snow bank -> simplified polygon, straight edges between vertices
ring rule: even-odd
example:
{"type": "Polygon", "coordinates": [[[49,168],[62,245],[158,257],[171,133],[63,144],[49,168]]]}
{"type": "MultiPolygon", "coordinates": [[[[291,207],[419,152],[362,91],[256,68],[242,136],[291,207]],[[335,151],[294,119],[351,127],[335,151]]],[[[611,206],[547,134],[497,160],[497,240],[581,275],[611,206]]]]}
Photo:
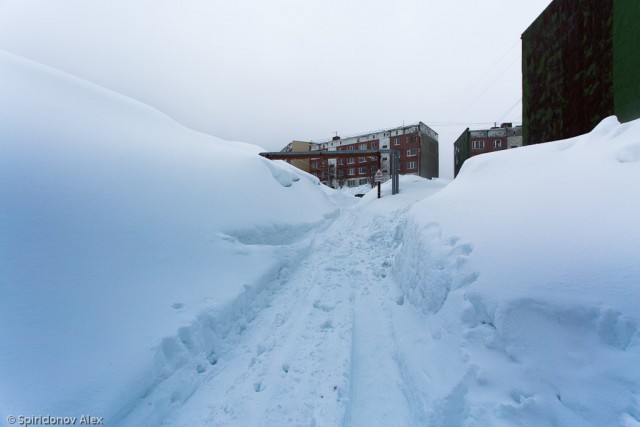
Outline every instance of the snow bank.
{"type": "Polygon", "coordinates": [[[270,162],[258,156],[259,147],[225,141],[189,130],[149,107],[69,76],[0,51],[0,343],[0,420],[10,415],[103,416],[108,425],[229,425],[325,423],[460,426],[640,426],[640,225],[640,121],[622,125],[611,117],[589,134],[568,140],[470,158],[454,182],[402,176],[399,195],[390,196],[390,183],[383,184],[381,200],[374,188],[361,199],[320,186],[317,179],[282,162],[270,162]],[[338,205],[352,205],[338,217],[338,205]]]}
{"type": "MultiPolygon", "coordinates": [[[[267,299],[247,298],[247,294],[271,293],[272,279],[304,252],[309,232],[335,215],[336,206],[316,179],[282,162],[274,163],[258,156],[259,147],[225,141],[184,128],[156,110],[73,77],[0,51],[0,260],[0,343],[0,418],[12,414],[76,416],[87,413],[115,421],[149,390],[163,385],[175,371],[192,364],[194,373],[215,362],[214,338],[241,327],[242,319],[251,318],[251,304],[267,303],[267,299]],[[218,323],[216,312],[234,313],[218,323]]],[[[175,401],[188,397],[189,384],[173,388],[168,396],[175,401]]]]}
{"type": "Polygon", "coordinates": [[[606,119],[587,136],[475,157],[467,161],[457,179],[440,192],[416,205],[411,211],[402,247],[394,271],[407,300],[428,316],[432,352],[407,362],[429,366],[430,396],[425,419],[434,425],[496,426],[501,425],[625,426],[640,425],[640,223],[640,120],[620,125],[614,117],[606,119]]]}

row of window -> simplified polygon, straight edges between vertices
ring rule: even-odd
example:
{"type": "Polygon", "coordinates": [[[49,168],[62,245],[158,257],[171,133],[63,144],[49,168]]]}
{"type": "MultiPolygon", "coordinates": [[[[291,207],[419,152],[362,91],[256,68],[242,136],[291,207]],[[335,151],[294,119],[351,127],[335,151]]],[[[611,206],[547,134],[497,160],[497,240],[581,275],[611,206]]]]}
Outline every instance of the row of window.
{"type": "MultiPolygon", "coordinates": [[[[318,169],[327,167],[326,161],[311,161],[311,168],[318,169]]],[[[406,150],[406,157],[412,157],[417,156],[418,148],[410,148],[406,150]]],[[[472,141],[473,145],[473,148],[484,148],[484,141],[472,141]]],[[[417,169],[417,161],[411,161],[407,163],[407,169],[417,169]]],[[[346,159],[346,164],[356,164],[356,157],[350,157],[346,159]]],[[[358,163],[364,163],[375,159],[369,159],[366,157],[358,157],[358,163]]],[[[345,165],[345,158],[338,158],[337,161],[338,165],[345,165]]],[[[359,174],[366,174],[366,167],[359,167],[359,174]]],[[[354,151],[356,146],[342,147],[350,151],[354,151]]],[[[374,172],[377,170],[375,165],[371,165],[371,171],[374,172]]],[[[361,144],[359,148],[360,149],[366,149],[366,144],[361,144]],[[361,147],[365,145],[365,148],[361,147]]],[[[373,142],[371,146],[377,147],[377,143],[373,142]]],[[[349,172],[349,175],[354,175],[356,172],[349,172]]],[[[355,171],[355,168],[350,168],[349,171],[355,171]]],[[[493,143],[502,143],[498,140],[493,143]]],[[[413,139],[413,136],[409,137],[413,139]]]]}
{"type": "MultiPolygon", "coordinates": [[[[406,154],[408,157],[417,156],[417,150],[418,149],[414,148],[412,149],[408,149],[406,150],[406,154]]],[[[356,158],[354,157],[349,157],[351,158],[347,158],[346,164],[355,164],[356,162],[356,158]]],[[[367,162],[368,159],[365,157],[358,157],[358,161],[359,163],[363,163],[367,162]]],[[[344,158],[339,158],[338,161],[338,165],[342,165],[346,162],[344,162],[344,158]]],[[[316,166],[314,161],[313,167],[319,167],[317,166],[316,166]]]]}
{"type": "MultiPolygon", "coordinates": [[[[484,149],[485,147],[485,141],[481,140],[472,140],[472,149],[484,149]]],[[[494,140],[493,143],[493,148],[501,148],[502,146],[502,141],[500,140],[494,140]]]]}
{"type": "MultiPolygon", "coordinates": [[[[368,173],[372,174],[376,172],[377,168],[375,165],[371,165],[370,168],[366,167],[361,167],[357,168],[358,174],[360,175],[364,175],[368,173]]],[[[417,169],[417,161],[410,161],[406,163],[406,170],[413,170],[417,169]]],[[[356,168],[349,168],[346,170],[347,176],[356,176],[356,168]]],[[[338,177],[343,179],[345,170],[338,170],[338,177]]],[[[325,175],[326,176],[324,172],[320,173],[314,173],[317,177],[324,179],[325,175]]]]}
{"type": "MultiPolygon", "coordinates": [[[[375,165],[371,165],[371,167],[370,168],[364,167],[359,167],[358,170],[358,174],[376,173],[377,168],[375,165]]],[[[355,176],[356,168],[350,168],[348,169],[347,170],[347,175],[351,176],[355,176]]],[[[338,177],[342,177],[344,172],[343,170],[339,170],[338,173],[338,177]]]]}
{"type": "Polygon", "coordinates": [[[346,183],[348,187],[354,187],[358,185],[364,185],[369,183],[369,179],[367,178],[361,178],[357,180],[355,179],[348,179],[346,183]]]}
{"type": "Polygon", "coordinates": [[[360,150],[377,149],[378,147],[378,142],[374,141],[373,142],[367,143],[358,144],[357,149],[355,144],[341,147],[338,147],[338,150],[343,151],[355,151],[356,149],[360,150]],[[370,143],[370,148],[369,146],[370,143]]]}
{"type": "MultiPolygon", "coordinates": [[[[374,174],[377,169],[377,165],[372,165],[368,168],[367,166],[362,166],[358,168],[358,174],[365,174],[369,171],[374,174]]],[[[417,161],[410,161],[406,163],[407,169],[417,169],[417,161]]],[[[356,168],[349,168],[347,171],[348,175],[355,175],[356,168]]],[[[337,172],[341,175],[344,171],[340,170],[337,172]]],[[[319,172],[324,174],[324,171],[319,172]]],[[[352,158],[347,159],[352,160],[352,158]]],[[[318,168],[314,166],[316,169],[318,168]]],[[[347,162],[352,163],[354,162],[347,162]]]]}
{"type": "MultiPolygon", "coordinates": [[[[373,142],[357,144],[357,150],[378,149],[378,141],[373,141],[373,142]]],[[[408,144],[412,144],[417,142],[417,135],[411,135],[406,138],[408,144]]],[[[401,145],[402,141],[402,137],[396,137],[392,139],[394,147],[401,145]]],[[[338,148],[340,149],[350,151],[356,150],[356,144],[345,146],[338,148]]]]}
{"type": "MultiPolygon", "coordinates": [[[[347,158],[347,164],[355,164],[356,162],[356,158],[354,157],[349,157],[351,158],[347,158]]],[[[358,160],[359,163],[363,163],[367,161],[367,158],[365,157],[359,157],[358,160]]],[[[343,165],[344,163],[344,158],[339,158],[338,161],[338,165],[343,165]]]]}
{"type": "MultiPolygon", "coordinates": [[[[412,144],[416,142],[416,137],[415,135],[411,135],[407,138],[407,142],[410,144],[412,144]]],[[[395,137],[397,138],[393,138],[393,142],[394,146],[398,146],[400,145],[402,140],[401,139],[400,137],[395,137]]]]}
{"type": "MultiPolygon", "coordinates": [[[[371,165],[370,168],[365,167],[367,166],[357,168],[358,172],[358,174],[364,174],[368,173],[368,168],[370,173],[374,173],[378,170],[377,169],[376,165],[371,165]]],[[[406,163],[406,168],[409,169],[417,169],[417,161],[410,161],[406,163]]],[[[351,168],[347,169],[347,174],[351,176],[355,175],[356,168],[351,168]]],[[[342,175],[343,171],[344,170],[339,170],[337,174],[342,175]]]]}

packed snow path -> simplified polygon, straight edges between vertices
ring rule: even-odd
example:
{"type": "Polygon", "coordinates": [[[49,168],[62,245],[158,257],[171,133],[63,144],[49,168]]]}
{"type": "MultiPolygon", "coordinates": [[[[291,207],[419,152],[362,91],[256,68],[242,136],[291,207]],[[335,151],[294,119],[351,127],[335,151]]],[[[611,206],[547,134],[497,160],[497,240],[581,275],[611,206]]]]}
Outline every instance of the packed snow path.
{"type": "MultiPolygon", "coordinates": [[[[359,205],[345,207],[325,230],[321,230],[304,242],[290,245],[302,254],[280,270],[273,280],[260,291],[247,291],[233,314],[212,314],[207,320],[214,329],[216,323],[233,322],[224,332],[218,332],[214,349],[207,357],[208,363],[190,364],[174,373],[155,388],[124,419],[124,425],[299,426],[420,425],[421,421],[423,392],[418,385],[428,375],[426,366],[410,367],[405,353],[407,341],[415,354],[425,319],[407,320],[407,316],[421,316],[404,299],[391,273],[395,251],[401,243],[406,211],[417,199],[369,200],[361,203],[380,203],[381,210],[362,210],[359,205]],[[395,319],[402,314],[403,325],[399,326],[395,319]]],[[[194,327],[182,334],[181,340],[188,348],[192,340],[201,340],[202,327],[194,327]]],[[[442,185],[432,185],[429,190],[433,192],[442,185]]]]}

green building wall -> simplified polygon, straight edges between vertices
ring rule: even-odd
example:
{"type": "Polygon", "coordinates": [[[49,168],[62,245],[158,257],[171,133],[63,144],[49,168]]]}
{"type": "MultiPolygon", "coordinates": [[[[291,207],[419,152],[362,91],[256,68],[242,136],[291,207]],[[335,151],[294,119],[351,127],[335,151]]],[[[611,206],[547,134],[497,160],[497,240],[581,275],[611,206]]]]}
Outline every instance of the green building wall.
{"type": "Polygon", "coordinates": [[[522,35],[523,109],[523,143],[527,145],[576,136],[588,132],[604,118],[614,114],[613,79],[612,67],[613,61],[613,0],[554,0],[522,35]]]}
{"type": "Polygon", "coordinates": [[[624,122],[640,118],[640,0],[615,0],[613,10],[613,76],[614,110],[619,120],[624,122]]]}
{"type": "Polygon", "coordinates": [[[523,143],[526,145],[567,138],[590,132],[604,118],[614,114],[623,122],[640,118],[640,0],[554,0],[522,35],[523,111],[523,143]]]}

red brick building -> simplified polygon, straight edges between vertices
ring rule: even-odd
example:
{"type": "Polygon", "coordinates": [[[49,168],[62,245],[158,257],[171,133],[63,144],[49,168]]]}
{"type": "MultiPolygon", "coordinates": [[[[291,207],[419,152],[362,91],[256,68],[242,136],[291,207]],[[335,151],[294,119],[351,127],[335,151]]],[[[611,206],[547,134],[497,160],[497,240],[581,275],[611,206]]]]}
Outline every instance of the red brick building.
{"type": "MultiPolygon", "coordinates": [[[[400,165],[399,174],[414,174],[430,179],[438,176],[439,171],[438,146],[438,134],[423,123],[415,124],[371,132],[345,138],[335,137],[328,141],[317,143],[316,149],[330,151],[346,151],[391,149],[399,151],[400,165]]],[[[389,154],[384,154],[379,165],[376,157],[358,155],[355,152],[353,157],[334,159],[319,158],[310,160],[310,172],[319,178],[323,183],[336,188],[345,185],[352,187],[367,184],[373,184],[375,174],[379,167],[387,180],[390,174],[390,158],[389,154]]]]}
{"type": "MultiPolygon", "coordinates": [[[[378,164],[377,157],[355,155],[352,157],[336,159],[336,173],[335,177],[339,186],[351,184],[350,186],[361,185],[373,182],[373,178],[378,169],[383,166],[378,164]]],[[[362,141],[336,147],[336,151],[374,150],[380,149],[380,143],[379,139],[362,141]]]]}
{"type": "Polygon", "coordinates": [[[335,167],[334,165],[330,163],[328,159],[324,158],[316,158],[308,160],[309,169],[309,173],[314,175],[323,182],[329,181],[330,174],[331,176],[335,167]]]}

